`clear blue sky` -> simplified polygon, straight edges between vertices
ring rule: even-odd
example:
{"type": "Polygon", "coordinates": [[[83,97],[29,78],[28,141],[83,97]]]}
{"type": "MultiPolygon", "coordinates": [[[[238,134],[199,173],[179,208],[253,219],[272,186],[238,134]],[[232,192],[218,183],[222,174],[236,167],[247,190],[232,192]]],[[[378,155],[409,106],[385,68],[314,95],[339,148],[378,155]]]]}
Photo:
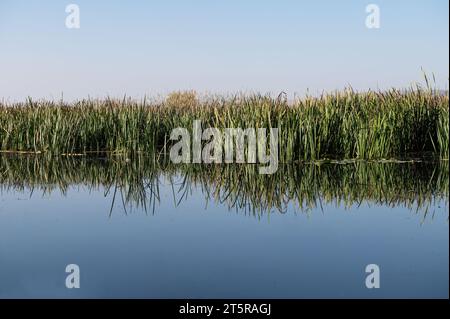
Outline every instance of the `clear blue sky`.
{"type": "Polygon", "coordinates": [[[163,94],[176,89],[194,89],[200,92],[224,93],[239,91],[279,92],[284,90],[290,94],[340,89],[350,84],[357,89],[397,87],[402,88],[422,79],[421,68],[435,73],[439,87],[447,89],[449,74],[449,21],[447,0],[341,0],[288,1],[238,0],[95,1],[91,0],[51,1],[1,0],[0,5],[0,99],[21,100],[28,96],[59,99],[62,91],[67,99],[87,97],[120,96],[124,94],[138,98],[147,95],[163,94]],[[76,3],[80,7],[81,29],[65,28],[66,4],[76,3]],[[381,12],[381,29],[367,29],[365,6],[371,3],[379,5],[381,12]]]}

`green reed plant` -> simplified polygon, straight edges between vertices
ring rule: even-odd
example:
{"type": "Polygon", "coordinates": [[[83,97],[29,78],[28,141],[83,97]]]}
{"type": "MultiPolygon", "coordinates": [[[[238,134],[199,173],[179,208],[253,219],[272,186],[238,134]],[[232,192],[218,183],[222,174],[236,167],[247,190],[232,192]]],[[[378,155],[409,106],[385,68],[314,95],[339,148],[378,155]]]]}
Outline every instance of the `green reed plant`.
{"type": "Polygon", "coordinates": [[[0,152],[26,152],[55,154],[87,154],[91,152],[121,153],[133,156],[139,153],[145,153],[155,158],[167,152],[172,143],[169,138],[172,129],[178,127],[191,128],[194,120],[201,120],[204,127],[279,128],[279,157],[281,162],[287,163],[330,158],[378,159],[410,157],[425,153],[448,160],[449,128],[449,97],[434,90],[417,87],[407,91],[391,90],[384,92],[371,92],[359,93],[349,90],[291,101],[259,94],[218,97],[198,98],[195,92],[175,92],[162,101],[138,101],[130,99],[81,100],[72,103],[48,101],[34,101],[30,99],[22,103],[0,103],[0,152]]]}

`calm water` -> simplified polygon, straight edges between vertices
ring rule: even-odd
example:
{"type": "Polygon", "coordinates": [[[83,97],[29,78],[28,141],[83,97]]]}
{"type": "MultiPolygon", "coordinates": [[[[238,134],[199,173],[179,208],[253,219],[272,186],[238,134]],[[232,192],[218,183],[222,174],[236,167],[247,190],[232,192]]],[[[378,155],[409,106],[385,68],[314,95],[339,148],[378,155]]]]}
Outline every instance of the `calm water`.
{"type": "Polygon", "coordinates": [[[356,297],[367,298],[402,297],[449,298],[448,163],[422,164],[358,164],[317,166],[313,165],[281,168],[276,175],[269,177],[256,176],[250,167],[231,168],[209,167],[205,171],[172,167],[152,168],[144,162],[116,160],[50,160],[27,158],[1,158],[0,207],[0,297],[64,297],[227,298],[277,298],[356,297]],[[65,285],[66,276],[65,267],[69,264],[80,265],[80,289],[68,289],[65,285]],[[377,264],[380,268],[380,289],[368,289],[365,284],[367,264],[377,264]]]}

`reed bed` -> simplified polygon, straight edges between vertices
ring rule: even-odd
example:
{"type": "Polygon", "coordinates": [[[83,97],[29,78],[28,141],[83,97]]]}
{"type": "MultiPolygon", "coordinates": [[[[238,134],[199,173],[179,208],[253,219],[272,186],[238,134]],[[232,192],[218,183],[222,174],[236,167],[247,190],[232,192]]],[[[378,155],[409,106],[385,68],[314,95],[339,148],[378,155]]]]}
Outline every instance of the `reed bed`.
{"type": "Polygon", "coordinates": [[[210,127],[223,128],[279,128],[279,160],[284,163],[289,163],[330,158],[369,159],[404,158],[413,155],[426,153],[442,159],[449,159],[449,96],[430,89],[422,89],[418,87],[407,91],[391,90],[384,92],[372,92],[359,93],[349,90],[327,94],[317,97],[308,97],[290,102],[281,96],[273,98],[268,95],[240,95],[225,97],[212,97],[198,98],[194,92],[172,94],[162,101],[138,101],[130,99],[81,100],[72,103],[28,100],[22,103],[0,103],[0,152],[24,152],[56,154],[119,153],[134,156],[140,152],[149,155],[155,159],[166,152],[171,145],[169,138],[172,128],[181,127],[191,129],[194,120],[201,120],[204,128],[210,127]]]}
{"type": "Polygon", "coordinates": [[[138,206],[154,212],[160,200],[160,188],[163,184],[172,188],[174,204],[178,205],[196,189],[202,191],[206,200],[225,205],[230,209],[259,216],[272,211],[284,212],[291,206],[293,211],[306,212],[326,204],[348,207],[365,203],[395,207],[402,205],[425,214],[436,202],[444,200],[448,205],[449,191],[449,170],[448,161],[428,162],[387,163],[358,161],[338,163],[282,165],[274,175],[259,175],[256,165],[214,165],[190,164],[174,165],[170,161],[156,162],[148,157],[140,156],[129,162],[122,156],[110,156],[106,158],[70,157],[42,155],[0,155],[0,191],[19,191],[29,193],[40,191],[47,193],[57,190],[66,193],[70,187],[76,185],[104,191],[112,196],[112,205],[138,206]]]}

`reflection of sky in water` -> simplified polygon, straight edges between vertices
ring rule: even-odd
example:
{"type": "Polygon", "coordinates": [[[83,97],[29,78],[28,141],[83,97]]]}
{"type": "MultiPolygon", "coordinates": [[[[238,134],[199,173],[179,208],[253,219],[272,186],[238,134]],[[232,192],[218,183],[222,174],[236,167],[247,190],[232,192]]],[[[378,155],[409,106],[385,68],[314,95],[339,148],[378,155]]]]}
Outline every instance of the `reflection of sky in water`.
{"type": "Polygon", "coordinates": [[[204,195],[196,191],[174,209],[171,187],[161,187],[161,201],[154,215],[135,208],[125,216],[121,204],[116,206],[110,219],[108,217],[112,193],[105,200],[103,190],[89,192],[82,188],[72,187],[65,198],[57,191],[42,197],[42,192],[36,191],[30,198],[29,193],[3,192],[0,201],[0,297],[191,297],[257,298],[300,297],[448,297],[449,236],[447,204],[437,202],[426,216],[403,207],[392,208],[364,203],[349,210],[327,204],[306,214],[291,209],[285,214],[275,213],[258,217],[230,211],[226,206],[211,202],[205,207],[204,195]],[[65,265],[77,263],[81,269],[81,289],[65,289],[65,265]],[[365,265],[377,263],[381,269],[381,289],[365,289],[365,265]]]}

